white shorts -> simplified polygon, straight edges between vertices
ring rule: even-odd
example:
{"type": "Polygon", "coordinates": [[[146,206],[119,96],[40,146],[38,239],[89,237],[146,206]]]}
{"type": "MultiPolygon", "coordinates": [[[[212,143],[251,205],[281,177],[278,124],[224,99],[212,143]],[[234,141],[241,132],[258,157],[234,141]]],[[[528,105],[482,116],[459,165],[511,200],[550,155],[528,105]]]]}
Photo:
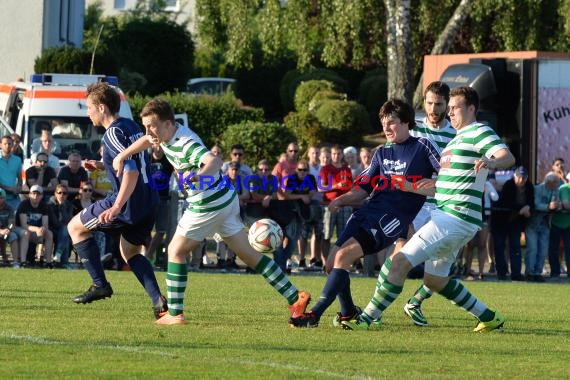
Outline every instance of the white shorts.
{"type": "Polygon", "coordinates": [[[440,277],[448,277],[451,267],[454,263],[458,253],[461,248],[470,241],[478,230],[478,227],[436,209],[432,213],[431,220],[414,234],[401,250],[413,267],[425,262],[424,272],[440,277]]]}
{"type": "Polygon", "coordinates": [[[431,220],[431,212],[436,209],[436,205],[432,203],[424,202],[423,206],[422,207],[414,219],[412,223],[413,227],[414,227],[414,231],[417,231],[431,220]]]}
{"type": "Polygon", "coordinates": [[[195,241],[203,241],[206,237],[213,236],[216,232],[222,237],[230,237],[244,230],[244,226],[239,214],[239,201],[237,197],[234,197],[233,201],[223,209],[205,213],[197,213],[185,210],[177,226],[175,234],[182,236],[195,241]]]}

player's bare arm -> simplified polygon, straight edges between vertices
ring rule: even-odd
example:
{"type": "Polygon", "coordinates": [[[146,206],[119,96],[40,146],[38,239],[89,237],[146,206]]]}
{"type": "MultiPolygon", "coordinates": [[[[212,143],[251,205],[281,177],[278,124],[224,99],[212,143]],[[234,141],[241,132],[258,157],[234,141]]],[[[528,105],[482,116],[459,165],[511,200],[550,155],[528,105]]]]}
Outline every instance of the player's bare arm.
{"type": "Polygon", "coordinates": [[[396,187],[403,191],[409,192],[421,195],[434,197],[435,193],[435,186],[436,180],[428,178],[421,178],[423,179],[415,180],[412,182],[405,180],[398,182],[394,182],[396,187]]]}
{"type": "Polygon", "coordinates": [[[348,192],[336,198],[329,203],[328,208],[331,212],[335,212],[341,207],[345,205],[361,204],[363,200],[367,198],[369,194],[364,190],[360,188],[354,188],[348,192]]]}
{"type": "Polygon", "coordinates": [[[120,177],[123,173],[124,161],[129,157],[135,154],[147,149],[153,145],[153,138],[149,135],[144,135],[132,144],[126,149],[121,152],[114,158],[113,163],[113,169],[117,172],[117,176],[120,177]]]}
{"type": "Polygon", "coordinates": [[[475,167],[474,169],[476,173],[483,168],[496,169],[500,169],[512,167],[515,163],[515,159],[511,152],[508,149],[504,148],[498,151],[494,154],[492,160],[485,157],[475,161],[475,167]]]}

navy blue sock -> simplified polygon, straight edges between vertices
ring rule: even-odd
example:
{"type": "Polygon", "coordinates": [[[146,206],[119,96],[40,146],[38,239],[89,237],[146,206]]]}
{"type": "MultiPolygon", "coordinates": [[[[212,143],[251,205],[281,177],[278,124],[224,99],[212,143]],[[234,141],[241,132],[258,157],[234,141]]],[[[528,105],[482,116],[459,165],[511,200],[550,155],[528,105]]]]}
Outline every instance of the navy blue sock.
{"type": "Polygon", "coordinates": [[[319,300],[315,306],[310,309],[319,319],[324,312],[334,301],[337,295],[344,290],[349,280],[349,274],[345,269],[334,268],[329,275],[326,283],[320,296],[319,300]]]}
{"type": "Polygon", "coordinates": [[[348,276],[347,282],[345,288],[339,292],[338,297],[339,302],[340,306],[340,312],[342,316],[347,316],[355,314],[356,309],[352,297],[350,287],[350,276],[348,276]]]}
{"type": "Polygon", "coordinates": [[[128,260],[128,263],[132,271],[143,286],[151,299],[154,306],[159,302],[161,293],[151,264],[149,260],[140,254],[137,254],[128,260]]]}
{"type": "Polygon", "coordinates": [[[102,264],[100,258],[99,250],[94,238],[91,237],[78,243],[74,244],[74,248],[80,258],[83,265],[91,277],[94,285],[99,286],[103,286],[107,284],[107,282],[102,264]]]}

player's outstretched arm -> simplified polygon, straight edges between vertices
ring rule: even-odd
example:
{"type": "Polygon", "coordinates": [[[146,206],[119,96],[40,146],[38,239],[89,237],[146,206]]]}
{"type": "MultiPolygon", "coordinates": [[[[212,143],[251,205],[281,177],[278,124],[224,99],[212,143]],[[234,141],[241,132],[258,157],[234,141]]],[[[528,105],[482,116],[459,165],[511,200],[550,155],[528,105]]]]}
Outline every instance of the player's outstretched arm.
{"type": "Polygon", "coordinates": [[[132,144],[126,149],[121,152],[114,158],[113,163],[113,168],[116,172],[118,177],[122,176],[123,171],[124,161],[129,157],[135,154],[145,150],[149,148],[153,145],[152,137],[149,135],[144,135],[132,144]]]}

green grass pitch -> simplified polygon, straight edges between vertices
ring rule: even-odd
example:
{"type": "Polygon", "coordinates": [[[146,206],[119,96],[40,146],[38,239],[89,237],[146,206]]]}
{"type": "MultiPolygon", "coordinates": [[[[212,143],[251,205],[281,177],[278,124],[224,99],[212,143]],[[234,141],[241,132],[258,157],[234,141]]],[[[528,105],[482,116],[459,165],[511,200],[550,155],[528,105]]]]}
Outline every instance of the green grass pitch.
{"type": "MultiPolygon", "coordinates": [[[[5,379],[292,379],[397,379],[402,378],[425,379],[564,379],[569,377],[568,360],[570,356],[570,287],[569,283],[553,284],[478,282],[465,283],[467,287],[491,308],[499,308],[508,319],[503,331],[486,334],[473,334],[474,319],[436,294],[425,303],[424,310],[431,326],[423,328],[414,327],[404,314],[402,308],[405,301],[420,283],[414,280],[406,282],[403,294],[384,315],[382,331],[354,332],[335,329],[330,323],[339,306],[335,303],[325,314],[318,329],[293,329],[289,327],[286,303],[260,276],[240,274],[190,273],[185,308],[188,323],[183,326],[158,327],[153,324],[150,302],[134,276],[128,272],[107,272],[115,292],[112,298],[85,305],[75,305],[70,299],[90,286],[88,274],[82,270],[43,270],[2,268],[0,274],[0,378],[5,379]]],[[[353,296],[358,305],[365,306],[374,289],[375,279],[358,277],[352,279],[353,296]]],[[[324,276],[291,276],[297,288],[309,290],[316,300],[325,281],[324,276]]],[[[158,272],[159,283],[164,290],[164,273],[158,272]]]]}

